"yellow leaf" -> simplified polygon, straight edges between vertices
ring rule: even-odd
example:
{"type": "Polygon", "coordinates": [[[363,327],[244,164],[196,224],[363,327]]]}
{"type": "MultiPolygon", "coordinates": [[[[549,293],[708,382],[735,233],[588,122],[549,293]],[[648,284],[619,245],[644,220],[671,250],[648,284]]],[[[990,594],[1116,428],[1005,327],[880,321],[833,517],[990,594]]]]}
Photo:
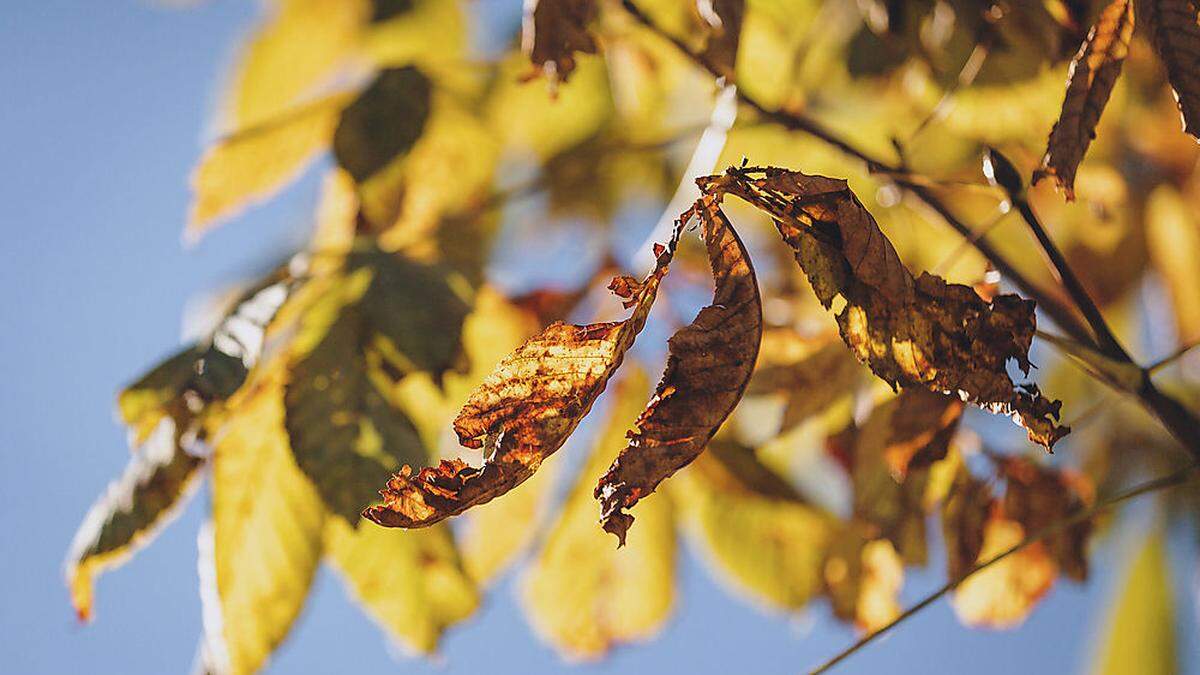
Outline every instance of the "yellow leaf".
{"type": "Polygon", "coordinates": [[[243,129],[257,125],[289,110],[308,97],[331,77],[342,60],[357,43],[362,26],[370,14],[369,0],[274,0],[272,15],[255,33],[241,57],[227,98],[232,128],[243,129]]]}
{"type": "MultiPolygon", "coordinates": [[[[1036,542],[965,579],[955,592],[953,606],[960,620],[967,625],[1000,629],[1018,627],[1027,617],[1037,603],[1051,587],[1057,575],[1057,567],[1045,546],[1040,542],[1036,542]]],[[[1025,529],[1017,522],[994,514],[985,526],[983,541],[978,557],[978,562],[988,560],[1020,542],[1025,536],[1025,529]]]]}
{"type": "Polygon", "coordinates": [[[326,521],[325,538],[326,553],[331,563],[340,573],[348,589],[364,609],[389,635],[413,651],[427,653],[435,651],[441,636],[448,627],[470,616],[478,606],[479,598],[475,585],[463,570],[450,530],[444,525],[413,531],[388,530],[361,520],[356,529],[337,517],[326,521]]]}
{"type": "Polygon", "coordinates": [[[1106,630],[1092,672],[1104,675],[1172,675],[1178,671],[1174,608],[1171,586],[1171,573],[1168,561],[1164,534],[1161,529],[1154,529],[1146,536],[1139,552],[1126,569],[1119,595],[1111,602],[1106,630]]]}
{"type": "Polygon", "coordinates": [[[206,630],[210,655],[224,670],[234,674],[252,673],[264,665],[272,652],[284,639],[302,609],[320,559],[322,530],[326,515],[319,494],[299,470],[291,454],[283,426],[281,369],[272,366],[254,382],[249,383],[229,402],[230,413],[213,449],[212,553],[215,587],[206,589],[206,630]],[[219,622],[209,623],[208,616],[219,617],[219,622]]]}
{"type": "Polygon", "coordinates": [[[185,237],[196,239],[212,226],[216,220],[230,216],[249,203],[266,199],[298,176],[312,159],[330,144],[342,107],[351,99],[346,93],[327,97],[305,106],[283,119],[276,120],[259,127],[250,127],[219,142],[205,153],[192,177],[193,202],[185,237]]]}
{"type": "Polygon", "coordinates": [[[631,420],[636,419],[648,385],[643,374],[639,374],[624,381],[616,393],[608,423],[590,455],[524,581],[525,612],[536,631],[566,657],[585,659],[598,658],[616,644],[652,637],[663,625],[673,605],[675,538],[671,504],[666,495],[656,494],[644,499],[636,512],[641,526],[630,535],[623,548],[614,548],[611,539],[597,526],[597,509],[591,497],[596,478],[626,445],[625,432],[631,420]]]}
{"type": "Polygon", "coordinates": [[[1200,339],[1200,267],[1196,264],[1200,256],[1200,218],[1195,217],[1194,204],[1188,204],[1175,189],[1163,184],[1151,193],[1146,209],[1145,220],[1151,259],[1166,282],[1176,317],[1176,329],[1180,342],[1186,343],[1200,339]]]}

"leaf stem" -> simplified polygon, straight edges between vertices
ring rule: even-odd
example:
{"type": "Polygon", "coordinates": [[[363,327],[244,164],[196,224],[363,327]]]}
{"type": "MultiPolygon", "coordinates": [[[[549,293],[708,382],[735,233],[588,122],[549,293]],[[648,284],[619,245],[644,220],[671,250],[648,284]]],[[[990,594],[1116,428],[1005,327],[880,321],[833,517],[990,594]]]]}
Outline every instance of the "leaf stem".
{"type": "Polygon", "coordinates": [[[960,576],[949,581],[907,609],[886,625],[866,635],[811,671],[810,675],[818,675],[831,669],[853,654],[962,584],[966,579],[1032,544],[1062,531],[1076,524],[1084,521],[1124,501],[1145,494],[1180,485],[1192,479],[1192,474],[1200,464],[1192,464],[1173,473],[1141,483],[1111,496],[1087,508],[1082,509],[1025,537],[1022,541],[1002,552],[977,564],[960,576]]]}

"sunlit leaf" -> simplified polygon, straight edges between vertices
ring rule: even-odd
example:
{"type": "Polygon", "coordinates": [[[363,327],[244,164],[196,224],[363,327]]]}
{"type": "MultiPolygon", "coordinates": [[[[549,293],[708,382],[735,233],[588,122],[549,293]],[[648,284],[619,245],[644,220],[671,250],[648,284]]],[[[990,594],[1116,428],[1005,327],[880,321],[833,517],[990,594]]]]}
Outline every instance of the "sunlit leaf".
{"type": "Polygon", "coordinates": [[[1058,185],[1065,191],[1068,200],[1073,200],[1075,173],[1093,137],[1100,117],[1119,76],[1129,48],[1134,28],[1134,0],[1112,0],[1103,10],[1090,31],[1087,38],[1072,62],[1062,112],[1051,132],[1041,170],[1036,172],[1032,181],[1036,182],[1043,176],[1053,176],[1058,185]]]}
{"type": "Polygon", "coordinates": [[[388,527],[424,527],[503,494],[531,477],[545,458],[559,449],[590,409],[644,325],[675,248],[679,233],[677,229],[668,246],[656,246],[658,257],[655,269],[641,282],[629,277],[618,277],[610,286],[634,312],[624,321],[582,325],[554,323],[506,357],[471,395],[453,425],[463,447],[484,448],[486,461],[480,469],[459,460],[447,461],[414,475],[410,466],[402,469],[381,492],[384,504],[366,509],[363,516],[388,527]]]}
{"type": "Polygon", "coordinates": [[[326,520],[325,541],[326,555],[356,600],[390,636],[412,651],[426,654],[435,651],[445,630],[473,614],[479,603],[479,596],[474,584],[464,571],[449,528],[443,525],[422,530],[398,532],[362,523],[356,528],[337,518],[326,520]]]}
{"type": "Polygon", "coordinates": [[[526,613],[537,632],[569,658],[596,659],[617,644],[647,639],[659,631],[671,610],[674,596],[675,535],[671,504],[666,494],[648,499],[638,512],[644,524],[619,552],[612,546],[611,541],[596,525],[595,508],[591,496],[594,479],[625,446],[625,434],[629,420],[637,416],[647,387],[644,376],[625,379],[616,392],[606,429],[602,432],[523,581],[526,613]]]}
{"type": "MultiPolygon", "coordinates": [[[[1057,568],[1047,548],[1040,542],[1035,542],[966,579],[955,591],[953,605],[957,615],[967,625],[999,629],[1016,627],[1024,621],[1037,603],[1051,587],[1057,575],[1057,568]]],[[[1018,522],[1005,518],[1000,511],[994,511],[984,527],[983,540],[977,562],[988,560],[1022,541],[1027,532],[1018,522]]]]}
{"type": "Polygon", "coordinates": [[[670,337],[667,366],[651,400],[630,433],[628,447],[622,451],[596,486],[595,497],[601,502],[602,526],[622,543],[635,517],[626,513],[667,478],[696,458],[742,398],[756,360],[762,336],[762,313],[761,298],[748,253],[715,199],[703,198],[679,218],[683,223],[696,216],[701,224],[715,286],[712,302],[701,310],[693,322],[670,337]]]}
{"type": "Polygon", "coordinates": [[[838,400],[850,395],[861,382],[865,371],[848,350],[836,340],[805,340],[790,329],[778,329],[765,332],[759,360],[747,390],[748,396],[776,393],[784,397],[785,404],[781,429],[788,430],[826,409],[838,400]],[[800,352],[802,355],[791,355],[787,352],[800,352]]]}
{"type": "Polygon", "coordinates": [[[835,615],[843,620],[853,622],[862,632],[877,630],[895,618],[900,612],[898,595],[904,580],[903,561],[890,541],[883,539],[870,539],[852,526],[833,541],[823,568],[823,576],[835,615]]]}
{"type": "Polygon", "coordinates": [[[1031,365],[1027,357],[1035,328],[1034,303],[1014,295],[999,295],[987,303],[971,287],[950,283],[928,272],[914,279],[882,231],[844,181],[778,169],[730,170],[726,175],[700,179],[704,191],[717,194],[727,192],[743,198],[770,215],[808,277],[819,300],[828,308],[840,297],[844,305],[836,317],[845,343],[876,375],[891,385],[916,386],[959,396],[983,408],[1018,418],[1033,440],[1048,449],[1069,430],[1057,424],[1060,403],[1044,398],[1035,384],[1014,384],[1006,372],[1009,359],[1027,373],[1031,365]]]}
{"type": "Polygon", "coordinates": [[[206,632],[209,652],[223,673],[252,673],[259,669],[287,635],[303,607],[320,559],[325,510],[319,494],[294,461],[283,425],[283,384],[279,365],[273,364],[230,401],[230,413],[215,443],[212,460],[212,532],[213,586],[201,590],[206,606],[206,632]]]}
{"type": "Polygon", "coordinates": [[[1160,528],[1149,531],[1126,569],[1107,614],[1106,629],[1102,636],[1092,671],[1103,675],[1171,675],[1180,671],[1176,641],[1176,620],[1172,587],[1172,577],[1164,533],[1160,528]]]}
{"type": "MultiPolygon", "coordinates": [[[[730,585],[767,606],[785,610],[800,609],[823,590],[822,567],[827,549],[835,536],[836,521],[827,513],[808,503],[785,481],[755,459],[750,449],[717,441],[710,442],[710,448],[672,483],[670,495],[679,499],[681,514],[689,526],[689,531],[730,585]]],[[[641,535],[639,526],[631,537],[631,542],[641,535]]]]}
{"type": "Polygon", "coordinates": [[[1164,65],[1181,114],[1185,132],[1200,140],[1200,5],[1194,0],[1137,0],[1136,5],[1137,15],[1164,65]]]}
{"type": "MultiPolygon", "coordinates": [[[[1094,500],[1094,489],[1083,475],[1040,465],[1029,458],[1010,458],[1001,463],[1002,472],[1007,482],[1003,504],[1006,517],[1019,522],[1028,533],[1040,531],[1086,507],[1094,500]]],[[[1043,540],[1044,545],[1065,576],[1076,581],[1085,581],[1088,575],[1087,545],[1092,529],[1090,521],[1083,521],[1043,540]]]]}
{"type": "Polygon", "coordinates": [[[1200,267],[1195,262],[1200,254],[1200,218],[1196,217],[1194,207],[1171,187],[1164,184],[1150,194],[1145,213],[1146,232],[1151,259],[1166,283],[1175,317],[1177,334],[1181,344],[1200,340],[1200,267]]]}
{"type": "Polygon", "coordinates": [[[135,452],[121,478],[109,485],[104,495],[90,509],[72,544],[66,567],[66,577],[76,611],[81,620],[90,620],[93,606],[93,581],[96,576],[121,564],[139,549],[149,543],[180,509],[191,494],[203,460],[188,454],[179,444],[174,419],[162,418],[154,431],[135,452]]]}

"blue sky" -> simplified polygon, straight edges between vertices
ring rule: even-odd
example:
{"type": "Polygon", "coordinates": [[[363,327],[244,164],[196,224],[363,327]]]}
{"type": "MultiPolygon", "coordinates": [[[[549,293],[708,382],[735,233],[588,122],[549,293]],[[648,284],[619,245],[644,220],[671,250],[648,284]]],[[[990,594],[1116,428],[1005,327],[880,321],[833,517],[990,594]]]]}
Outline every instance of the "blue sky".
{"type": "MultiPolygon", "coordinates": [[[[313,206],[315,181],[311,175],[278,200],[217,231],[193,249],[183,249],[180,236],[188,202],[187,177],[199,152],[214,99],[237,42],[251,23],[255,7],[247,1],[215,0],[190,11],[174,11],[131,0],[7,0],[0,11],[0,214],[0,287],[6,290],[0,345],[0,531],[6,536],[0,566],[0,668],[12,673],[179,673],[189,668],[200,631],[195,535],[208,499],[203,492],[161,538],[122,569],[100,579],[94,625],[76,624],[61,578],[61,562],[80,518],[127,459],[124,431],[114,422],[113,397],[118,387],[178,344],[185,301],[233,281],[303,239],[313,206]]],[[[1087,666],[1091,645],[1129,535],[1146,516],[1145,507],[1096,553],[1097,575],[1085,589],[1061,582],[1021,630],[999,633],[962,629],[945,602],[930,608],[891,637],[855,656],[841,672],[947,673],[1080,672],[1087,666]]],[[[821,606],[800,618],[769,614],[729,594],[685,548],[677,613],[661,637],[651,644],[623,649],[609,660],[579,671],[796,672],[835,652],[853,638],[852,632],[831,622],[821,606]]],[[[481,614],[448,635],[442,656],[435,662],[392,658],[379,631],[344,598],[338,579],[323,571],[305,616],[268,671],[278,673],[383,672],[557,672],[563,663],[526,628],[511,576],[491,593],[481,614]]],[[[943,573],[938,564],[910,575],[904,591],[906,605],[940,582],[943,573]]],[[[1196,549],[1175,536],[1178,587],[1192,587],[1196,549]]],[[[1180,593],[1181,646],[1198,644],[1190,593],[1180,593]]],[[[1191,655],[1188,672],[1200,673],[1200,657],[1191,655]]]]}

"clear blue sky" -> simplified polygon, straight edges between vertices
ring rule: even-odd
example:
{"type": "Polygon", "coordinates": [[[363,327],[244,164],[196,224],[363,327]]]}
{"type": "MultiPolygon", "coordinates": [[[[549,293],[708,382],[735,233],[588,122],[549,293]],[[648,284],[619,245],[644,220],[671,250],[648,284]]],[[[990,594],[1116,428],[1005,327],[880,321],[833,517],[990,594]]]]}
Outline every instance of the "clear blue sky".
{"type": "MultiPolygon", "coordinates": [[[[0,347],[0,529],[0,671],[15,673],[182,673],[190,667],[201,626],[197,587],[195,534],[209,498],[202,492],[181,519],[127,566],[99,580],[96,623],[77,626],[61,578],[61,564],[72,535],[88,506],[127,462],[124,432],[114,421],[113,394],[120,385],[177,345],[185,300],[235,279],[301,238],[313,206],[312,175],[277,201],[216,232],[191,251],[182,249],[180,235],[188,201],[187,180],[223,73],[256,8],[246,0],[216,0],[182,13],[131,0],[5,0],[0,15],[0,281],[5,294],[0,347]]],[[[1110,542],[1098,549],[1096,579],[1085,589],[1061,583],[1021,630],[999,633],[962,629],[945,603],[936,604],[890,638],[855,656],[841,672],[944,673],[1082,672],[1122,552],[1110,542]]],[[[727,593],[689,552],[684,554],[679,608],[664,635],[649,645],[622,649],[610,660],[580,672],[797,672],[833,653],[854,637],[818,607],[802,619],[767,614],[727,593]]],[[[556,672],[563,665],[525,626],[510,578],[492,591],[481,614],[449,634],[439,663],[391,657],[378,630],[348,602],[334,576],[322,571],[311,603],[292,638],[269,668],[272,673],[395,672],[556,672]]],[[[1180,579],[1181,647],[1196,652],[1193,592],[1197,579],[1180,579]]],[[[907,604],[941,581],[938,564],[910,576],[903,593],[907,604]]],[[[1196,559],[1195,547],[1176,547],[1175,560],[1196,559]]],[[[1200,673],[1200,657],[1192,654],[1189,672],[1200,673]]],[[[1194,573],[1194,565],[1176,565],[1180,575],[1194,573]]]]}

